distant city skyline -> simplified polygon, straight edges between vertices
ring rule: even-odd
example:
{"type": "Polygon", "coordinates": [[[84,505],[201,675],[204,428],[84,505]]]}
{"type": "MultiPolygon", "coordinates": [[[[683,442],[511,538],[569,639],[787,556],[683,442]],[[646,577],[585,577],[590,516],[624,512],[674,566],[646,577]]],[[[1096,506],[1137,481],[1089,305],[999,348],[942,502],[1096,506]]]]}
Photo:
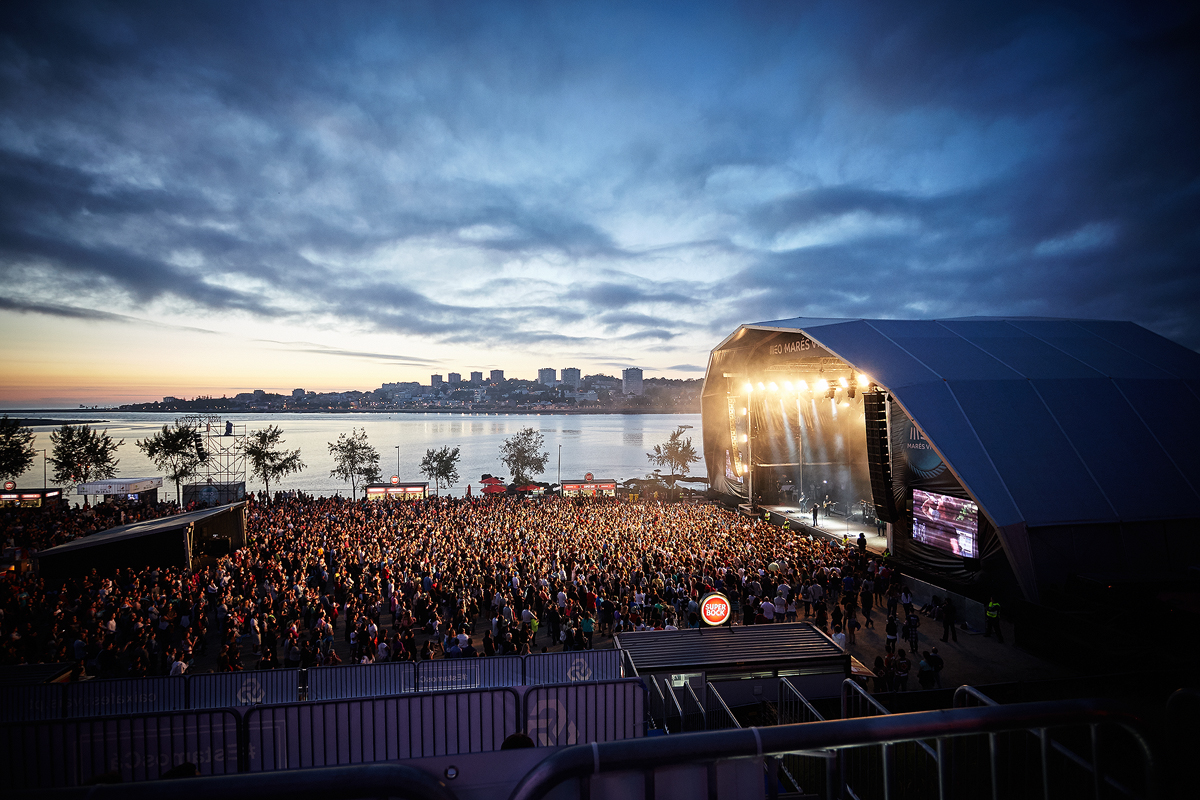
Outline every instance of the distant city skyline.
{"type": "Polygon", "coordinates": [[[1200,347],[1200,91],[1200,12],[1188,4],[966,4],[933,0],[903,5],[845,0],[747,4],[696,2],[295,3],[110,4],[12,0],[0,14],[0,408],[108,405],[264,389],[329,391],[499,370],[529,378],[550,365],[616,375],[632,366],[670,378],[701,378],[710,350],[741,323],[796,317],[941,318],[980,315],[1129,319],[1192,348],[1200,347]]]}

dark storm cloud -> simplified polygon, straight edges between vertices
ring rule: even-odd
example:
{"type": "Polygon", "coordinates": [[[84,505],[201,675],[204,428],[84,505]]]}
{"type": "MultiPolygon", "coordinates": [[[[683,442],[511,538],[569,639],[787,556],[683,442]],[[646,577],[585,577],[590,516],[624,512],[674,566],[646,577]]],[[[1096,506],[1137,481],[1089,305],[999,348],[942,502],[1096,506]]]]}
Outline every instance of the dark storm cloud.
{"type": "Polygon", "coordinates": [[[685,341],[701,353],[741,322],[802,315],[924,317],[975,314],[1034,314],[1130,318],[1197,348],[1200,341],[1200,100],[1197,14],[1185,6],[924,3],[916,7],[840,3],[747,6],[504,4],[468,7],[420,4],[8,4],[0,12],[0,276],[7,310],[101,318],[155,304],[294,322],[318,319],[445,342],[601,349],[605,338],[660,349],[685,341]],[[380,252],[415,253],[391,265],[380,252]]]}

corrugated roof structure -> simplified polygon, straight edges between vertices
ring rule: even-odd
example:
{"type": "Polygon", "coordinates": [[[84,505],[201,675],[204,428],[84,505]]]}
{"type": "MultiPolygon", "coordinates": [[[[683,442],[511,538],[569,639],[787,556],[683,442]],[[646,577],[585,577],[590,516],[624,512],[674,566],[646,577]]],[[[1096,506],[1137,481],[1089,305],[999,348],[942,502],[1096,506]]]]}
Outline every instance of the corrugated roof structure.
{"type": "Polygon", "coordinates": [[[82,537],[39,553],[39,558],[43,558],[153,535],[181,528],[224,513],[234,508],[244,505],[244,502],[127,524],[98,533],[82,537]]]}
{"type": "Polygon", "coordinates": [[[848,662],[848,656],[830,639],[808,623],[782,624],[632,632],[616,635],[616,646],[629,654],[639,675],[672,670],[711,670],[719,667],[758,663],[801,662],[833,662],[843,669],[848,662]]]}
{"type": "MultiPolygon", "coordinates": [[[[1035,595],[1033,558],[1025,535],[1029,528],[1111,525],[1160,520],[1196,519],[1200,512],[1200,354],[1130,322],[1090,320],[980,317],[942,320],[786,319],[744,325],[712,351],[749,346],[755,335],[798,331],[887,390],[998,529],[1015,571],[1028,595],[1035,595]]],[[[709,379],[715,376],[714,359],[710,359],[709,379]]]]}

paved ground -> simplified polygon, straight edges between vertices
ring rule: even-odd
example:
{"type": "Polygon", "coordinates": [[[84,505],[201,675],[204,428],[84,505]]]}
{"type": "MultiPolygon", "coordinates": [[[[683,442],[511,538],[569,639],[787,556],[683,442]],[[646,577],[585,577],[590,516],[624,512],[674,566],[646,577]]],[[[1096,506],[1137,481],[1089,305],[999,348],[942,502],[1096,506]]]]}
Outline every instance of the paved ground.
{"type": "MultiPolygon", "coordinates": [[[[917,632],[920,650],[927,650],[936,646],[946,663],[943,673],[943,686],[967,684],[974,685],[1019,681],[1028,681],[1068,677],[1074,673],[1065,667],[1055,664],[1015,646],[1012,626],[1002,622],[1005,644],[1000,644],[996,639],[958,631],[958,641],[941,642],[942,624],[922,616],[922,625],[917,632]]],[[[874,613],[875,628],[860,630],[855,644],[849,646],[850,653],[870,669],[876,657],[884,654],[884,625],[882,617],[877,609],[874,613]]],[[[916,667],[920,654],[913,661],[913,670],[909,682],[909,689],[916,688],[916,667]]],[[[907,643],[901,642],[898,646],[907,649],[907,643]]]]}

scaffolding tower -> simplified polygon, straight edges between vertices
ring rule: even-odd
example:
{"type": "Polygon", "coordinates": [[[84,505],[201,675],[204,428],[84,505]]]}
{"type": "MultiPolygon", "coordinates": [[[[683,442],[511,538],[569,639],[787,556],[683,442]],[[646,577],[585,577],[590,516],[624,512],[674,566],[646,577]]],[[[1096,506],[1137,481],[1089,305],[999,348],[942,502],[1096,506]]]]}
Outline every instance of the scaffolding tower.
{"type": "Polygon", "coordinates": [[[201,457],[197,470],[198,483],[228,485],[240,483],[245,484],[247,478],[245,448],[247,436],[246,425],[223,420],[219,415],[193,414],[177,420],[178,425],[191,427],[198,434],[198,453],[201,457]]]}

